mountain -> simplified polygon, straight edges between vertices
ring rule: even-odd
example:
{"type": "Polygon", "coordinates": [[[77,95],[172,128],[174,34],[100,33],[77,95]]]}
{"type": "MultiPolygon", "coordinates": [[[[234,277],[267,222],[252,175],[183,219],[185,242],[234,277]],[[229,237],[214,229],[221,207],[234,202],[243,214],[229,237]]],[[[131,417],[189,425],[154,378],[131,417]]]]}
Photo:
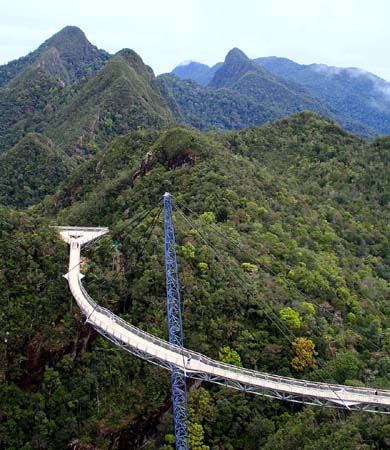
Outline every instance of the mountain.
{"type": "Polygon", "coordinates": [[[202,130],[215,129],[237,129],[253,125],[259,125],[273,119],[306,109],[316,111],[324,115],[333,116],[331,112],[324,103],[319,101],[306,91],[300,85],[277,78],[251,61],[241,50],[235,48],[228,53],[224,62],[216,65],[211,69],[207,66],[194,63],[177,67],[174,72],[180,76],[164,75],[158,77],[161,91],[165,97],[178,122],[187,124],[202,130]],[[206,87],[195,82],[200,77],[205,78],[206,74],[210,81],[206,87]],[[184,79],[188,75],[192,80],[184,79]]]}
{"type": "Polygon", "coordinates": [[[218,63],[211,67],[201,63],[195,61],[191,61],[186,63],[183,63],[175,67],[171,73],[179,78],[184,79],[191,79],[204,86],[206,86],[211,80],[216,72],[223,63],[218,63]]]}
{"type": "Polygon", "coordinates": [[[29,133],[14,147],[6,152],[0,154],[0,204],[11,205],[15,207],[25,207],[37,203],[46,195],[53,193],[60,182],[64,180],[71,170],[74,165],[69,158],[60,151],[56,149],[51,141],[41,135],[34,133],[29,133]]]}
{"type": "Polygon", "coordinates": [[[161,127],[173,123],[173,116],[159,90],[152,69],[144,65],[141,58],[134,52],[126,49],[111,57],[105,52],[90,44],[81,30],[75,27],[66,27],[46,41],[35,51],[26,57],[10,63],[0,69],[0,77],[4,82],[0,89],[0,153],[12,147],[29,132],[39,132],[53,140],[57,146],[70,154],[77,154],[85,156],[104,145],[114,136],[139,127],[161,127]]]}
{"type": "MultiPolygon", "coordinates": [[[[167,337],[163,226],[160,208],[162,194],[167,190],[175,197],[175,230],[180,277],[185,345],[220,360],[271,373],[315,380],[390,388],[388,376],[389,322],[388,171],[390,141],[387,136],[370,143],[345,132],[332,121],[307,112],[245,130],[206,134],[183,127],[154,130],[136,130],[112,140],[110,144],[74,169],[57,192],[26,212],[0,207],[1,236],[0,307],[1,332],[0,351],[1,445],[5,448],[85,449],[92,448],[174,450],[169,373],[122,350],[98,335],[81,316],[61,275],[66,271],[68,251],[49,225],[109,225],[111,235],[83,249],[83,282],[92,297],[133,324],[160,337],[167,337]],[[315,363],[303,368],[293,364],[299,353],[294,350],[298,337],[315,346],[315,363]]],[[[188,379],[188,390],[191,439],[202,448],[253,450],[257,448],[288,450],[294,448],[347,450],[388,447],[388,416],[349,412],[340,416],[331,410],[272,400],[188,379]]]]}
{"type": "MultiPolygon", "coordinates": [[[[346,129],[367,138],[372,138],[376,135],[390,133],[389,119],[390,103],[389,97],[390,83],[374,75],[359,69],[344,69],[317,64],[307,65],[300,65],[288,59],[275,57],[257,58],[252,61],[240,50],[236,48],[229,52],[223,64],[219,63],[212,68],[196,62],[176,67],[172,73],[182,79],[190,79],[212,88],[228,88],[260,103],[263,108],[276,112],[279,117],[306,109],[318,112],[337,121],[346,129]],[[265,70],[256,70],[255,65],[265,70]]],[[[252,124],[260,123],[253,118],[252,124]]],[[[269,120],[276,116],[270,115],[269,120]]]]}
{"type": "Polygon", "coordinates": [[[343,68],[333,67],[322,64],[301,65],[285,58],[269,57],[267,58],[258,58],[253,61],[275,75],[281,78],[299,83],[305,87],[311,94],[324,101],[335,111],[372,128],[378,134],[390,134],[390,83],[369,72],[354,68],[343,68]]]}
{"type": "Polygon", "coordinates": [[[253,98],[265,107],[270,107],[278,112],[282,116],[307,109],[324,114],[330,114],[329,110],[320,102],[312,96],[300,86],[281,80],[270,74],[250,60],[241,50],[235,48],[228,53],[223,64],[215,73],[209,84],[210,87],[217,88],[229,88],[241,94],[253,98]]]}
{"type": "Polygon", "coordinates": [[[59,75],[59,79],[66,84],[72,83],[83,77],[90,76],[102,67],[109,58],[109,54],[103,50],[100,50],[89,42],[82,30],[74,26],[67,26],[47,40],[36,50],[32,52],[28,55],[0,66],[0,86],[5,84],[31,65],[43,66],[50,73],[55,76],[59,75]]]}
{"type": "Polygon", "coordinates": [[[0,67],[0,153],[14,145],[28,132],[42,132],[46,125],[61,107],[67,97],[71,96],[78,89],[77,83],[85,78],[93,75],[103,66],[109,57],[107,53],[90,44],[81,30],[76,27],[69,26],[60,31],[45,42],[36,50],[25,57],[18,59],[0,67]]]}
{"type": "MultiPolygon", "coordinates": [[[[368,142],[347,132],[330,119],[307,111],[236,131],[206,133],[174,123],[174,119],[204,129],[238,127],[279,117],[302,106],[323,108],[322,114],[337,114],[294,81],[286,81],[253,63],[235,48],[215,72],[209,86],[167,75],[157,77],[133,50],[124,49],[85,75],[84,59],[74,56],[78,68],[72,66],[57,40],[38,54],[10,65],[0,92],[0,131],[3,152],[0,156],[0,449],[93,449],[175,450],[169,372],[140,359],[98,335],[77,309],[63,277],[68,263],[69,252],[52,225],[108,226],[111,233],[99,242],[83,247],[82,279],[90,296],[129,322],[161,338],[167,337],[162,194],[168,191],[173,195],[176,245],[180,279],[185,346],[219,360],[274,374],[332,383],[390,389],[389,373],[390,325],[389,308],[390,136],[384,136],[368,142]],[[304,356],[299,348],[306,343],[304,356]]],[[[390,447],[388,416],[348,411],[342,414],[324,408],[277,401],[188,378],[189,422],[192,449],[249,450],[331,449],[336,450],[377,449],[390,447]]]]}
{"type": "MultiPolygon", "coordinates": [[[[193,76],[203,85],[166,75],[155,78],[152,69],[144,65],[142,59],[132,50],[124,50],[112,56],[90,44],[82,31],[76,27],[68,26],[47,40],[36,50],[25,57],[0,67],[0,154],[14,146],[28,133],[40,133],[52,140],[56,146],[81,160],[103,147],[113,138],[130,130],[140,128],[160,128],[172,125],[174,121],[196,127],[202,130],[223,129],[237,129],[248,126],[256,125],[303,110],[311,110],[336,120],[346,128],[364,137],[373,137],[378,130],[363,122],[361,116],[349,114],[342,101],[339,105],[328,103],[297,82],[276,76],[252,61],[239,49],[230,50],[224,62],[211,67],[192,62],[174,69],[180,77],[193,76]]],[[[368,121],[382,120],[373,113],[368,121]]],[[[356,112],[360,108],[350,105],[356,112]]],[[[382,91],[387,87],[381,84],[382,91]]]]}
{"type": "Polygon", "coordinates": [[[0,88],[0,153],[13,146],[25,135],[29,132],[40,132],[60,103],[65,93],[64,86],[59,79],[54,77],[49,73],[38,62],[27,67],[6,84],[0,88]]]}
{"type": "Polygon", "coordinates": [[[161,128],[173,123],[173,117],[165,100],[162,96],[157,85],[152,69],[144,64],[141,58],[133,50],[125,49],[119,52],[110,59],[102,69],[92,76],[81,85],[79,90],[64,103],[49,123],[45,132],[55,142],[69,153],[76,153],[80,154],[94,152],[118,134],[123,134],[132,129],[145,128],[161,128]]]}

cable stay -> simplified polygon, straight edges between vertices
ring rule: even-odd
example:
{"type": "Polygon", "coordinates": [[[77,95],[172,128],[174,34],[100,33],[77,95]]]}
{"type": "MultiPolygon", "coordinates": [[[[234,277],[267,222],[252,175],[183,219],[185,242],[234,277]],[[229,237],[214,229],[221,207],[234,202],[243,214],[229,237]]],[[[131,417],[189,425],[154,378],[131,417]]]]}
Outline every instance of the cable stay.
{"type": "MultiPolygon", "coordinates": [[[[332,384],[325,382],[316,382],[275,375],[243,368],[217,361],[197,352],[187,349],[183,345],[181,318],[180,295],[177,279],[176,255],[173,260],[172,247],[174,236],[170,205],[163,212],[171,217],[165,218],[166,236],[165,242],[167,275],[168,318],[171,314],[172,323],[168,323],[169,335],[169,342],[146,332],[130,324],[109,310],[98,305],[88,294],[81,282],[80,261],[82,248],[108,233],[108,228],[64,227],[57,227],[61,237],[70,247],[69,270],[65,277],[68,282],[70,290],[86,320],[101,334],[116,345],[149,362],[169,370],[178,381],[177,402],[179,414],[177,422],[181,427],[180,432],[183,437],[183,443],[176,449],[187,450],[188,418],[185,390],[185,377],[208,381],[242,391],[281,400],[323,407],[390,414],[390,390],[332,384]]],[[[163,202],[169,199],[171,195],[167,194],[163,202]]],[[[274,321],[272,314],[269,319],[274,321]]]]}

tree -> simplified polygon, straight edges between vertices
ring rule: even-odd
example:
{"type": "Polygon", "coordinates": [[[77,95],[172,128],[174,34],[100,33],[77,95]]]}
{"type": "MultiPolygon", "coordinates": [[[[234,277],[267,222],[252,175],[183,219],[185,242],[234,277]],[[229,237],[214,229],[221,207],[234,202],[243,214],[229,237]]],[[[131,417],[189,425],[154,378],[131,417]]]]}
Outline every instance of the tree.
{"type": "Polygon", "coordinates": [[[203,443],[204,435],[204,431],[202,425],[197,423],[194,423],[190,421],[189,424],[189,435],[190,449],[193,450],[208,450],[211,448],[203,443]]]}
{"type": "Polygon", "coordinates": [[[223,362],[229,364],[235,365],[241,367],[242,367],[242,364],[240,356],[234,349],[232,349],[228,346],[223,346],[220,350],[219,352],[218,359],[223,362]]]}
{"type": "Polygon", "coordinates": [[[297,311],[290,307],[288,307],[281,310],[280,310],[279,314],[281,319],[287,324],[290,329],[297,329],[301,328],[302,322],[301,316],[300,315],[297,311]]]}
{"type": "Polygon", "coordinates": [[[292,344],[295,352],[296,356],[294,356],[291,362],[292,369],[299,371],[303,371],[307,368],[313,367],[315,364],[314,351],[315,345],[312,340],[302,337],[294,340],[292,344]]]}

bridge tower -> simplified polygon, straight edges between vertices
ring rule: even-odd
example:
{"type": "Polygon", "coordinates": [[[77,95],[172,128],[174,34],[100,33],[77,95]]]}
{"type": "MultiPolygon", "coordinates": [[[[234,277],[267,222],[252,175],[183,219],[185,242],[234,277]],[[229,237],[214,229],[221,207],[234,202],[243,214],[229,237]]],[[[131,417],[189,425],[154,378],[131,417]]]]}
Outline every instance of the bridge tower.
{"type": "MultiPolygon", "coordinates": [[[[169,193],[165,193],[163,197],[164,213],[164,240],[165,256],[166,278],[167,304],[169,342],[178,346],[183,347],[183,337],[180,292],[178,276],[178,270],[176,258],[174,224],[173,225],[171,198],[169,193]]],[[[172,367],[171,372],[172,397],[176,446],[176,450],[189,450],[188,423],[188,409],[186,389],[186,376],[179,370],[172,367]]]]}

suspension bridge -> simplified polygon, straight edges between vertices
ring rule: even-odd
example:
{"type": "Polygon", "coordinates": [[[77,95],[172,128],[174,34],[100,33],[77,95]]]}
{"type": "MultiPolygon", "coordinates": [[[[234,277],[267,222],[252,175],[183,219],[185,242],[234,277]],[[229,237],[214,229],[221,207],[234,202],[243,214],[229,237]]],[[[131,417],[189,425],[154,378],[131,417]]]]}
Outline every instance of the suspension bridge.
{"type": "Polygon", "coordinates": [[[190,378],[208,381],[246,392],[280,400],[324,407],[390,414],[390,391],[366,387],[356,387],[297,379],[260,372],[235,366],[214,360],[202,354],[183,347],[180,310],[180,299],[177,274],[176,258],[174,250],[174,238],[169,199],[166,193],[164,197],[165,243],[167,286],[169,342],[148,333],[130,324],[109,310],[98,305],[88,294],[81,281],[83,277],[80,271],[81,250],[86,244],[99,239],[109,232],[108,228],[76,227],[57,227],[62,239],[68,243],[70,248],[69,270],[65,277],[68,282],[70,290],[86,320],[90,324],[102,335],[120,347],[147,361],[169,370],[172,375],[172,389],[175,423],[176,449],[188,449],[188,442],[185,379],[190,378]]]}

